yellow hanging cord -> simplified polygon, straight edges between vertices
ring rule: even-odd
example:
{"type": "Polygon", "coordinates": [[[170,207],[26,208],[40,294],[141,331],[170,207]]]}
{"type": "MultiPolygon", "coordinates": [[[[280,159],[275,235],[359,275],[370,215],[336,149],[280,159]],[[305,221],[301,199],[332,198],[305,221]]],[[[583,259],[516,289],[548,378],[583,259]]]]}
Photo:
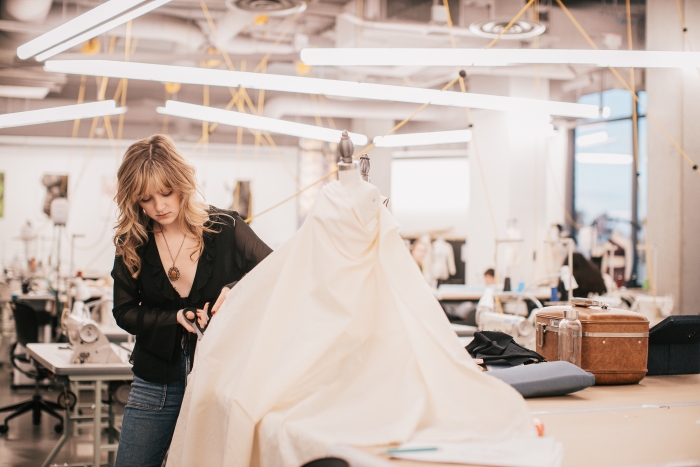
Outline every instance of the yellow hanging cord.
{"type": "MultiPolygon", "coordinates": [[[[253,219],[271,211],[299,195],[308,189],[332,175],[338,172],[338,168],[329,172],[319,179],[310,184],[278,203],[246,219],[245,222],[248,223],[253,220],[253,219]]],[[[424,104],[409,117],[398,124],[387,133],[384,136],[391,134],[402,126],[414,116],[430,104],[429,102],[424,104]]],[[[442,91],[446,90],[454,84],[458,78],[457,77],[440,90],[442,91]]],[[[374,146],[374,144],[372,144],[358,152],[358,157],[368,149],[374,146]]]]}
{"type": "Polygon", "coordinates": [[[267,65],[267,62],[274,51],[274,50],[284,37],[289,28],[294,25],[300,14],[301,13],[296,13],[291,16],[287,23],[274,42],[270,49],[261,60],[252,72],[258,72],[262,67],[267,65]]]}
{"type": "MultiPolygon", "coordinates": [[[[300,190],[294,194],[280,202],[256,214],[251,216],[245,220],[247,223],[251,221],[255,218],[268,212],[283,204],[299,195],[311,187],[337,172],[337,169],[328,173],[318,180],[300,190]]],[[[491,48],[502,36],[520,17],[535,0],[529,0],[525,6],[499,34],[499,35],[490,42],[486,49],[491,48]]],[[[432,103],[431,101],[422,105],[408,117],[395,126],[383,136],[389,136],[402,127],[419,113],[432,103]]],[[[451,87],[459,80],[460,76],[458,76],[445,85],[441,90],[441,92],[446,90],[451,87]]],[[[356,158],[376,145],[373,143],[358,151],[356,158]]]]}
{"type": "MultiPolygon", "coordinates": [[[[245,103],[254,114],[262,115],[263,106],[261,105],[257,108],[252,102],[245,88],[239,87],[237,91],[233,88],[228,88],[233,98],[226,107],[226,110],[230,110],[233,105],[237,105],[238,111],[245,113],[244,106],[237,104],[243,99],[245,103]]],[[[289,27],[295,22],[299,14],[298,12],[291,19],[271,47],[271,49],[263,58],[253,72],[258,72],[263,66],[266,70],[267,61],[273,52],[275,47],[280,43],[289,27]]],[[[204,0],[200,0],[200,6],[213,33],[218,42],[218,31],[212,17],[204,0]]],[[[227,67],[232,71],[237,71],[228,54],[225,50],[218,50],[223,57],[227,67]]],[[[237,142],[239,157],[242,144],[242,130],[239,126],[237,133],[237,142]]],[[[273,140],[269,132],[264,132],[264,136],[268,141],[273,140]]],[[[201,138],[193,150],[193,154],[203,141],[201,138]]],[[[259,144],[259,132],[252,132],[256,135],[256,144],[259,144]]],[[[209,134],[211,134],[218,125],[213,124],[210,129],[209,134]]],[[[245,71],[245,61],[242,61],[241,71],[245,71]]],[[[262,102],[264,102],[264,90],[261,90],[262,102]]],[[[289,173],[289,169],[284,162],[286,168],[289,173]]]]}
{"type": "MultiPolygon", "coordinates": [[[[677,151],[691,166],[693,171],[700,173],[698,166],[687,154],[682,148],[668,132],[665,128],[656,118],[648,108],[645,115],[659,128],[667,139],[674,147],[677,151]]],[[[599,49],[590,37],[573,16],[571,13],[561,0],[556,0],[559,5],[572,23],[587,41],[595,51],[599,49]]],[[[628,91],[633,92],[632,88],[629,85],[614,67],[608,67],[616,78],[628,91]]],[[[641,102],[636,94],[633,96],[636,103],[638,104],[641,102]]]]}
{"type": "MultiPolygon", "coordinates": [[[[124,49],[125,56],[124,58],[125,62],[129,62],[130,49],[131,45],[131,32],[132,22],[128,21],[126,26],[126,30],[125,51],[124,49]]],[[[125,106],[126,102],[127,95],[128,79],[122,77],[121,94],[121,107],[125,106]]],[[[119,117],[117,137],[121,142],[123,134],[124,116],[123,112],[119,117]]]]}
{"type": "MultiPolygon", "coordinates": [[[[81,104],[84,102],[84,98],[86,83],[86,76],[82,74],[81,78],[79,91],[78,95],[77,104],[81,104]]],[[[72,137],[73,140],[77,138],[79,132],[79,128],[81,120],[80,119],[76,119],[73,126],[72,137]]]]}
{"type": "MultiPolygon", "coordinates": [[[[632,112],[633,134],[633,154],[635,163],[634,167],[635,173],[635,182],[638,183],[638,178],[636,174],[639,172],[639,159],[638,136],[638,123],[637,106],[635,80],[635,72],[634,67],[630,67],[630,89],[632,100],[632,112]]],[[[630,0],[626,0],[627,30],[628,50],[633,51],[631,19],[631,9],[630,0]]]]}
{"type": "Polygon", "coordinates": [[[693,48],[687,33],[689,33],[685,21],[685,19],[680,1],[680,0],[675,1],[677,7],[680,19],[683,35],[689,51],[693,52],[693,48]]]}

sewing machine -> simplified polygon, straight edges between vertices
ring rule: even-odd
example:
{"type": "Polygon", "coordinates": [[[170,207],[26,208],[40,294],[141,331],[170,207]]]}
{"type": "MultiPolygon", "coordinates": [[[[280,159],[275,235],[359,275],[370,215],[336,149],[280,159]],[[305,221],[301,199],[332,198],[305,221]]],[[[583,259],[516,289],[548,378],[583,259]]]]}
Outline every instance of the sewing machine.
{"type": "Polygon", "coordinates": [[[101,364],[110,363],[122,363],[122,361],[112,349],[108,340],[95,321],[90,316],[90,311],[84,300],[90,296],[82,280],[78,277],[74,282],[74,288],[70,291],[75,299],[70,313],[64,316],[62,323],[64,330],[70,341],[72,352],[70,363],[97,363],[101,364]]]}
{"type": "Polygon", "coordinates": [[[112,349],[108,340],[100,330],[96,322],[84,315],[71,312],[67,317],[65,321],[66,333],[69,339],[73,351],[70,359],[70,363],[123,363],[112,349]]]}

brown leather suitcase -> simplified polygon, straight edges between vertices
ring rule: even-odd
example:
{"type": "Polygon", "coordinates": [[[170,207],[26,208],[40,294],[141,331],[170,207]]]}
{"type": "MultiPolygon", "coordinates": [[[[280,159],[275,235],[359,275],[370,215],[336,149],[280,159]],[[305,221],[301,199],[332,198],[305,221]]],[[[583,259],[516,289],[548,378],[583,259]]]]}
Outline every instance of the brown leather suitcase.
{"type": "MultiPolygon", "coordinates": [[[[582,325],[582,347],[581,351],[582,369],[594,374],[597,384],[603,385],[626,384],[635,384],[642,380],[647,372],[649,324],[647,318],[636,312],[610,308],[605,304],[590,299],[572,299],[582,325]]],[[[568,306],[553,306],[544,308],[536,314],[536,351],[550,361],[558,361],[558,341],[559,321],[564,317],[564,310],[572,308],[568,306]]]]}

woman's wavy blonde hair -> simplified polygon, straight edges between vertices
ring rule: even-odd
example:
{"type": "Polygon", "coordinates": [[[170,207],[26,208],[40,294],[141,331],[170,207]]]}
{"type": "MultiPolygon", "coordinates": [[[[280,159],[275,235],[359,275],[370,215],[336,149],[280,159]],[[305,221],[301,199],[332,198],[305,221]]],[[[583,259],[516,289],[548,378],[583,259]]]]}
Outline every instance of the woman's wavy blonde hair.
{"type": "Polygon", "coordinates": [[[150,219],[139,205],[139,200],[149,196],[154,189],[164,193],[175,190],[181,197],[180,213],[177,221],[185,235],[198,239],[198,251],[201,256],[204,247],[203,232],[215,232],[207,225],[209,220],[208,205],[201,200],[195,177],[195,168],[186,161],[170,138],[164,135],[157,134],[133,143],[127,150],[117,174],[118,184],[115,200],[119,208],[118,220],[113,241],[116,248],[116,255],[121,256],[132,277],[137,278],[141,270],[141,261],[135,249],[147,243],[150,219]]]}

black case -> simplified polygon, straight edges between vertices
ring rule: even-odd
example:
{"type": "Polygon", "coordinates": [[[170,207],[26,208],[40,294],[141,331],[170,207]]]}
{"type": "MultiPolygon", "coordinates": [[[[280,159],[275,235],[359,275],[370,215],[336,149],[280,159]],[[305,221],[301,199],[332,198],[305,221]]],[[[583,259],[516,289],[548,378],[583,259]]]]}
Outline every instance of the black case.
{"type": "Polygon", "coordinates": [[[652,328],[649,334],[648,369],[647,376],[660,375],[693,374],[700,374],[700,315],[685,315],[683,316],[671,316],[665,319],[652,328]]]}

